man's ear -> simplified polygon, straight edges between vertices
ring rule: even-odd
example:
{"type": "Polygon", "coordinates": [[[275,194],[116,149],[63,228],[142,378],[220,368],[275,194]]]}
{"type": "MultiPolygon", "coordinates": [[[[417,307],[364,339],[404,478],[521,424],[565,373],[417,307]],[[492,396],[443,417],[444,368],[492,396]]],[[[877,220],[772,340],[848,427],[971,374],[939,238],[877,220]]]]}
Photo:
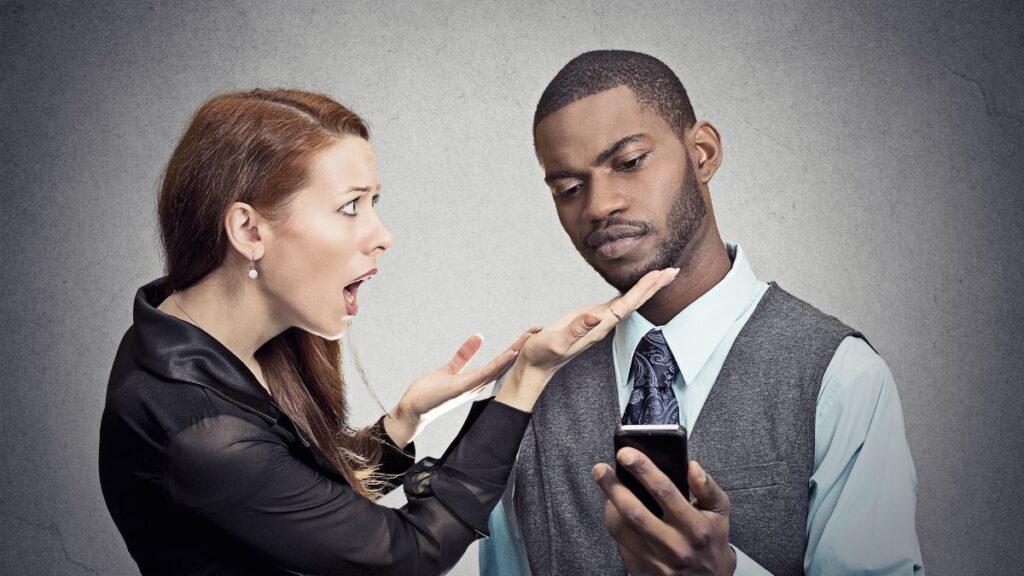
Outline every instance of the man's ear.
{"type": "Polygon", "coordinates": [[[705,185],[711,180],[721,163],[723,152],[719,132],[708,122],[702,121],[695,124],[690,131],[691,153],[698,180],[705,185]]]}
{"type": "Polygon", "coordinates": [[[264,238],[261,234],[261,228],[266,226],[266,221],[251,205],[241,202],[235,202],[229,208],[225,217],[224,224],[227,237],[232,248],[245,261],[254,260],[258,261],[263,257],[266,248],[264,238]]]}

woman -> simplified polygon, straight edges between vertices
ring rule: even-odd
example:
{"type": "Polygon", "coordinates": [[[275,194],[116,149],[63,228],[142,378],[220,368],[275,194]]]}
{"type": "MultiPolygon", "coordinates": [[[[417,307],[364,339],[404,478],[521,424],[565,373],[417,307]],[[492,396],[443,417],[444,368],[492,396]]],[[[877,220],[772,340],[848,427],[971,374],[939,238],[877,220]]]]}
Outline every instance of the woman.
{"type": "Polygon", "coordinates": [[[460,373],[482,344],[479,337],[470,338],[447,365],[414,381],[393,409],[367,430],[350,430],[337,341],[358,311],[358,287],[376,273],[378,256],[390,247],[391,237],[373,211],[380,187],[366,126],[358,116],[325,96],[295,91],[255,91],[217,96],[199,108],[168,164],[159,199],[159,215],[167,275],[140,288],[134,302],[134,322],[121,343],[111,372],[100,437],[100,477],[106,504],[143,574],[434,574],[450,569],[473,540],[486,532],[486,517],[501,495],[531,410],[551,375],[674,277],[676,270],[651,272],[626,294],[607,304],[577,310],[545,330],[531,329],[482,369],[460,373]],[[403,477],[409,503],[399,511],[372,503],[379,494],[397,485],[412,464],[413,437],[430,420],[493,379],[515,362],[496,397],[475,403],[461,432],[441,459],[422,461],[403,477]]]}

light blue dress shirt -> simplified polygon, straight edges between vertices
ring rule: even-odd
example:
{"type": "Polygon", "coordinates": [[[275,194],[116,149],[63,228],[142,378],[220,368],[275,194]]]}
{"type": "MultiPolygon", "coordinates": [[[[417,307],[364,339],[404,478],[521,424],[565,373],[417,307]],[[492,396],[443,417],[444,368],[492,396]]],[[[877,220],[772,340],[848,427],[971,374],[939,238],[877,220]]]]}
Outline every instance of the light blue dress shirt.
{"type": "MultiPolygon", "coordinates": [[[[874,350],[860,338],[850,336],[841,342],[824,374],[816,405],[814,470],[808,486],[807,546],[804,561],[805,572],[812,575],[843,574],[897,575],[924,573],[915,524],[916,474],[906,439],[901,406],[891,372],[874,350]]],[[[769,286],[756,278],[739,245],[729,244],[736,254],[731,269],[720,282],[660,328],[681,370],[672,384],[679,403],[681,425],[691,431],[736,338],[769,286]]],[[[480,568],[482,576],[517,576],[530,574],[524,548],[502,505],[498,505],[489,517],[490,538],[480,543],[480,568]]],[[[629,370],[634,350],[643,336],[655,326],[637,312],[624,318],[613,335],[613,362],[616,374],[620,412],[624,410],[633,387],[629,370]]],[[[763,575],[769,573],[736,547],[737,575],[763,575]]]]}

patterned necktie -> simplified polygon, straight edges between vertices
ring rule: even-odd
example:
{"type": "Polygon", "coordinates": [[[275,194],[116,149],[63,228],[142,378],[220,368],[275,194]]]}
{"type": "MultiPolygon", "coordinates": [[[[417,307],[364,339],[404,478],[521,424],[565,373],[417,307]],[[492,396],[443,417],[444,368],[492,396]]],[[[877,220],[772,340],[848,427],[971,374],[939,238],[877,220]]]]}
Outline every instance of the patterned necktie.
{"type": "Polygon", "coordinates": [[[679,424],[679,405],[672,388],[673,379],[678,371],[678,367],[663,335],[660,330],[654,329],[647,333],[638,345],[633,357],[630,372],[633,377],[633,389],[622,419],[622,425],[649,424],[679,424]]]}

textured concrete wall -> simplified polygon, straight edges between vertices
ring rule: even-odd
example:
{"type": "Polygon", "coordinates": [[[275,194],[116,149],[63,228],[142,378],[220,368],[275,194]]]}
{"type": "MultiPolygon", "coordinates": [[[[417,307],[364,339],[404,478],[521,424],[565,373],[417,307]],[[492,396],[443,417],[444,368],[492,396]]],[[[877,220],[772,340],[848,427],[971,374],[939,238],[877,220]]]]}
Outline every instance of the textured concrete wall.
{"type": "MultiPolygon", "coordinates": [[[[532,109],[547,80],[571,57],[586,49],[612,47],[645,50],[667,61],[687,84],[699,116],[713,121],[723,135],[726,159],[711,188],[722,233],[745,247],[756,271],[862,330],[885,357],[897,378],[919,477],[918,526],[926,564],[932,574],[1008,574],[1024,563],[1021,535],[1021,331],[1024,324],[1024,205],[1020,198],[1024,159],[1024,15],[1018,2],[921,4],[916,2],[800,3],[485,3],[283,3],[279,5],[4,1],[0,3],[0,268],[2,272],[0,438],[0,574],[133,574],[138,573],[103,505],[96,471],[98,423],[111,358],[130,319],[133,291],[161,273],[155,226],[155,195],[160,172],[194,108],[217,91],[258,86],[289,86],[323,91],[350,105],[370,121],[385,190],[381,214],[397,239],[374,282],[361,293],[361,313],[351,333],[377,394],[391,404],[411,378],[444,362],[466,335],[479,330],[489,338],[483,354],[494,354],[522,328],[551,319],[570,306],[605,299],[612,293],[578,257],[561,230],[531,150],[532,109]]],[[[461,411],[432,426],[421,442],[423,454],[440,453],[461,422],[461,411]]],[[[369,422],[378,413],[364,388],[354,386],[358,421],[369,422]]],[[[475,546],[455,573],[476,573],[475,546]]]]}

